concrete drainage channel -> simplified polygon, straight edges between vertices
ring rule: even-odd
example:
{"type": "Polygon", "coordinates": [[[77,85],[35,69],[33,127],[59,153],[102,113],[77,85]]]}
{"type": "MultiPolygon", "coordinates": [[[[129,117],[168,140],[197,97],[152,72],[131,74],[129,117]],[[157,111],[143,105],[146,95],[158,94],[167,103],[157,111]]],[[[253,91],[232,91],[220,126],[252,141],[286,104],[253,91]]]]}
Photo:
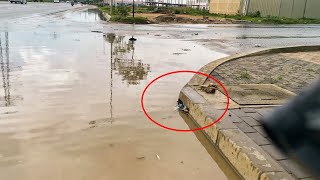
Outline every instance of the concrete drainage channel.
{"type": "MultiPolygon", "coordinates": [[[[311,174],[307,172],[301,167],[286,156],[277,150],[263,130],[260,120],[269,113],[276,107],[286,102],[288,98],[292,97],[299,93],[303,87],[307,86],[320,75],[320,46],[305,46],[301,47],[291,47],[272,49],[268,49],[251,53],[237,55],[217,60],[199,70],[205,74],[209,74],[223,83],[230,93],[230,105],[227,114],[216,124],[201,131],[211,143],[206,149],[216,149],[223,158],[239,175],[242,179],[305,179],[312,178],[311,174]],[[245,70],[246,77],[237,69],[245,70]],[[279,79],[268,78],[274,75],[279,79]],[[305,77],[304,73],[308,73],[308,78],[305,77]],[[265,76],[265,80],[260,78],[265,76]],[[300,77],[298,81],[296,77],[300,77]],[[267,73],[272,72],[272,75],[267,73]]],[[[209,125],[222,115],[225,109],[226,100],[225,95],[222,90],[218,87],[216,92],[212,94],[203,91],[203,85],[209,86],[213,82],[203,76],[195,75],[184,88],[180,92],[179,99],[188,110],[188,116],[191,116],[197,127],[203,127],[209,125]]]]}

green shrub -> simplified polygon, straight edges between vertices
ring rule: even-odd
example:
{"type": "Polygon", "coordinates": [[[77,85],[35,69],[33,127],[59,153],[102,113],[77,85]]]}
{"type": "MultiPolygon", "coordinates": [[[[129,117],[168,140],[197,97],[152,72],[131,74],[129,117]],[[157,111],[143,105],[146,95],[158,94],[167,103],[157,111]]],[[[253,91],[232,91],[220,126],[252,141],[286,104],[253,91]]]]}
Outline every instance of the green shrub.
{"type": "Polygon", "coordinates": [[[129,15],[129,13],[130,9],[128,7],[124,6],[118,6],[116,9],[117,14],[121,15],[119,16],[124,16],[125,17],[129,15]]]}
{"type": "Polygon", "coordinates": [[[149,24],[148,19],[143,17],[125,17],[117,15],[113,15],[111,18],[111,21],[124,23],[131,24],[135,23],[136,24],[149,24]]]}
{"type": "Polygon", "coordinates": [[[260,11],[257,11],[248,15],[251,17],[261,17],[261,12],[260,11]]]}
{"type": "Polygon", "coordinates": [[[180,10],[176,9],[175,12],[175,14],[180,14],[180,10]]]}

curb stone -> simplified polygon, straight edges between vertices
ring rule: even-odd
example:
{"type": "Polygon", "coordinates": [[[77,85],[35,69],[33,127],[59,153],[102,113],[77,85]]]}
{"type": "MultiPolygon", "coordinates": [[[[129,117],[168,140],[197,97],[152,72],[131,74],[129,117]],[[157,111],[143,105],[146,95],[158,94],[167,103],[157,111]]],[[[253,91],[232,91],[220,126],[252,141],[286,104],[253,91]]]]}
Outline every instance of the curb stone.
{"type": "MultiPolygon", "coordinates": [[[[228,159],[228,160],[232,165],[244,179],[271,179],[269,180],[277,179],[290,180],[295,178],[290,175],[271,157],[262,150],[262,148],[257,145],[233,124],[229,116],[226,115],[217,123],[203,130],[210,139],[228,159]]],[[[189,113],[199,126],[203,127],[210,124],[222,114],[224,110],[218,110],[206,102],[203,97],[190,87],[186,85],[182,90],[179,97],[189,109],[189,113]]]]}
{"type": "MultiPolygon", "coordinates": [[[[218,148],[232,165],[244,179],[259,179],[274,180],[278,179],[287,180],[296,179],[275,160],[242,131],[232,123],[236,119],[232,119],[228,114],[234,114],[229,110],[234,108],[229,108],[228,113],[217,123],[203,130],[203,131],[207,136],[218,148]]],[[[224,110],[218,109],[207,101],[195,87],[204,84],[207,79],[207,77],[195,74],[192,78],[181,91],[179,97],[182,102],[189,108],[189,113],[190,115],[197,125],[203,127],[209,125],[219,117],[220,117],[224,110]]],[[[229,61],[236,60],[240,58],[256,56],[275,53],[298,52],[303,52],[320,51],[320,45],[318,46],[300,46],[277,48],[259,50],[249,53],[238,54],[211,62],[198,71],[202,72],[206,74],[211,74],[212,71],[220,65],[229,61]]]]}

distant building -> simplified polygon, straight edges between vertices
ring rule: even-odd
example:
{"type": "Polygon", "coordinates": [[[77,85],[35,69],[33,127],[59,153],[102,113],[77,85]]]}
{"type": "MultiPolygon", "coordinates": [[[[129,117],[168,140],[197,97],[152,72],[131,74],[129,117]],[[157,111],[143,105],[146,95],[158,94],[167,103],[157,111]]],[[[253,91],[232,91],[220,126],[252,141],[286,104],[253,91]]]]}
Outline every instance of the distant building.
{"type": "Polygon", "coordinates": [[[209,10],[210,13],[223,14],[237,14],[246,15],[253,14],[259,12],[263,17],[270,16],[282,17],[295,18],[320,18],[320,0],[211,0],[209,10]]]}

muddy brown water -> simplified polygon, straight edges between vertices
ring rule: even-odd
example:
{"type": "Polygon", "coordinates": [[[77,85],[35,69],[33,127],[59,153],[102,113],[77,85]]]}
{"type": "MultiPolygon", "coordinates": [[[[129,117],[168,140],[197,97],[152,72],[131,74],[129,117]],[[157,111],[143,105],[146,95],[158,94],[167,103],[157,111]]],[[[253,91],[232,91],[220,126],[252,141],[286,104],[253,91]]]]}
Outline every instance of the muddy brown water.
{"type": "MultiPolygon", "coordinates": [[[[182,41],[164,33],[155,35],[161,31],[161,27],[155,27],[147,33],[135,29],[134,25],[112,25],[102,23],[95,11],[83,9],[77,11],[58,13],[45,17],[38,17],[30,19],[18,19],[8,24],[6,30],[0,32],[0,60],[2,80],[0,106],[0,179],[112,179],[153,179],[236,179],[236,175],[216,152],[204,147],[209,146],[203,137],[190,133],[177,133],[160,128],[148,120],[142,112],[140,104],[140,97],[143,89],[152,79],[166,72],[181,69],[196,70],[212,60],[227,55],[207,49],[193,42],[182,41]],[[133,35],[136,41],[128,41],[133,35]],[[123,31],[116,31],[120,27],[123,31]]],[[[180,90],[193,74],[180,74],[163,78],[149,88],[146,95],[146,108],[152,117],[158,121],[171,127],[182,129],[190,128],[174,108],[180,90]]]]}

